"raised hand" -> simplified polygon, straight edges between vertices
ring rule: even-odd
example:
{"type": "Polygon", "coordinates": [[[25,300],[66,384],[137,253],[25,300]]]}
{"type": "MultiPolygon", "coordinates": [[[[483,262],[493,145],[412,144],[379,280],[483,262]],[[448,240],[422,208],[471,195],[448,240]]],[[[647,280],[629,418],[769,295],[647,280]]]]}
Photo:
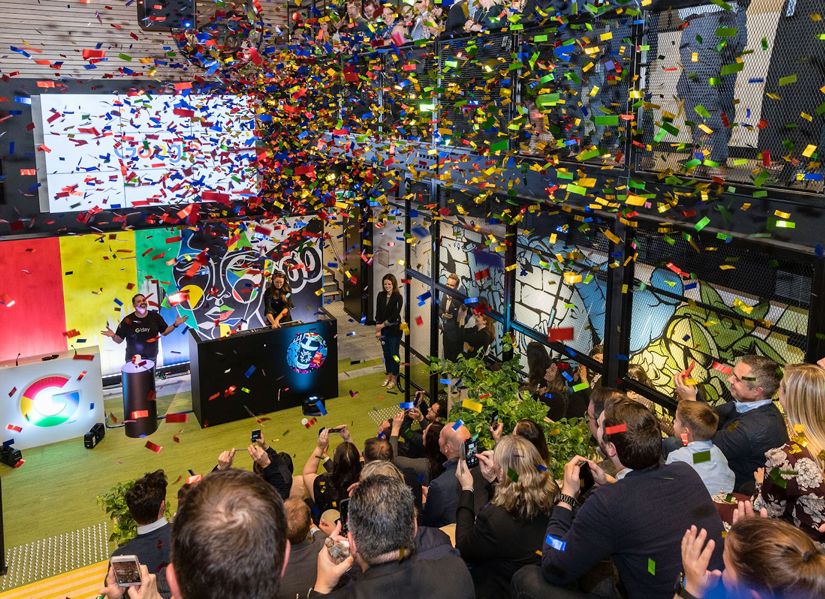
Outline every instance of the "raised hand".
{"type": "Polygon", "coordinates": [[[236,451],[234,447],[233,449],[224,451],[219,455],[218,460],[218,470],[225,470],[231,468],[236,451]]]}
{"type": "Polygon", "coordinates": [[[101,331],[101,334],[107,337],[112,338],[115,336],[115,332],[111,330],[109,326],[107,325],[105,329],[101,331]]]}
{"type": "Polygon", "coordinates": [[[707,570],[712,555],[715,547],[715,540],[709,540],[706,545],[707,532],[704,528],[699,532],[694,524],[686,531],[681,543],[683,570],[685,574],[685,590],[695,597],[702,597],[715,578],[721,576],[721,572],[717,570],[711,572],[707,570]]]}

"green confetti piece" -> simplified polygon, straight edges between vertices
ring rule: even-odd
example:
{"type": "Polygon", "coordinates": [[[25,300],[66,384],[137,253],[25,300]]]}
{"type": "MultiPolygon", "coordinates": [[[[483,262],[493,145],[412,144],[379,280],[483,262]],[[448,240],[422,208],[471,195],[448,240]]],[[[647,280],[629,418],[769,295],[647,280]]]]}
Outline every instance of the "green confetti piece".
{"type": "Polygon", "coordinates": [[[706,167],[707,166],[715,168],[720,166],[720,163],[706,158],[703,163],[706,167]]]}
{"type": "Polygon", "coordinates": [[[707,119],[711,116],[709,112],[703,105],[699,104],[697,104],[694,109],[697,114],[702,117],[707,119]]]}
{"type": "Polygon", "coordinates": [[[767,51],[769,46],[768,47],[768,42],[766,37],[763,37],[761,40],[761,46],[763,50],[763,51],[767,51]]]}
{"type": "Polygon", "coordinates": [[[663,238],[665,242],[672,246],[674,246],[676,242],[676,240],[668,235],[664,235],[663,238]]]}
{"type": "Polygon", "coordinates": [[[551,74],[546,75],[540,79],[540,83],[542,84],[550,82],[554,80],[555,76],[551,73],[551,74]]]}
{"type": "Polygon", "coordinates": [[[673,135],[678,135],[680,130],[679,129],[679,128],[667,122],[662,122],[664,123],[661,123],[660,127],[669,133],[673,135]]]}
{"type": "Polygon", "coordinates": [[[445,66],[453,68],[457,68],[458,66],[458,62],[454,60],[448,60],[444,62],[445,66]]]}
{"type": "Polygon", "coordinates": [[[593,116],[593,121],[595,125],[612,126],[619,126],[619,115],[606,115],[602,116],[593,116]]]}
{"type": "Polygon", "coordinates": [[[775,226],[778,228],[795,229],[795,223],[792,221],[781,220],[777,220],[775,226]]]}
{"type": "Polygon", "coordinates": [[[131,62],[132,61],[132,57],[124,53],[119,53],[118,56],[120,58],[123,60],[131,62]]]}
{"type": "Polygon", "coordinates": [[[693,454],[693,464],[698,464],[711,461],[711,450],[704,450],[706,451],[701,451],[693,454]]]}
{"type": "Polygon", "coordinates": [[[720,79],[716,77],[710,77],[708,80],[709,85],[714,86],[715,86],[719,85],[720,81],[720,79]]]}
{"type": "Polygon", "coordinates": [[[729,37],[735,37],[737,33],[737,28],[729,27],[719,27],[715,33],[716,37],[720,37],[724,38],[729,37]]]}
{"type": "Polygon", "coordinates": [[[734,74],[740,72],[744,69],[744,62],[735,62],[737,63],[727,64],[722,66],[720,71],[720,75],[723,76],[734,74]]]}
{"type": "Polygon", "coordinates": [[[699,221],[694,225],[695,230],[698,232],[705,228],[710,222],[710,218],[706,216],[699,221]]]}
{"type": "Polygon", "coordinates": [[[514,24],[510,26],[510,31],[517,31],[522,30],[524,29],[524,25],[520,23],[516,24],[514,24]]]}
{"type": "Polygon", "coordinates": [[[536,102],[537,107],[542,108],[550,106],[551,107],[556,105],[559,101],[560,97],[560,93],[553,93],[549,94],[542,94],[537,97],[536,102]]]}
{"type": "Polygon", "coordinates": [[[571,183],[567,185],[567,191],[575,194],[584,196],[587,192],[587,188],[581,186],[575,185],[571,183]]]}
{"type": "Polygon", "coordinates": [[[797,74],[794,74],[779,78],[779,86],[782,87],[788,85],[797,83],[797,74]]]}
{"type": "Polygon", "coordinates": [[[557,171],[556,176],[560,179],[571,180],[574,178],[574,174],[569,172],[559,171],[557,171]]]}
{"type": "Polygon", "coordinates": [[[519,478],[518,473],[514,470],[512,468],[508,468],[507,475],[509,479],[513,482],[518,482],[519,478]]]}
{"type": "Polygon", "coordinates": [[[538,43],[539,42],[547,42],[548,40],[548,35],[544,34],[542,35],[538,35],[534,36],[533,41],[534,42],[538,43]]]}
{"type": "Polygon", "coordinates": [[[653,576],[655,576],[656,572],[656,565],[655,561],[651,558],[648,558],[648,573],[653,576]]]}
{"type": "Polygon", "coordinates": [[[723,0],[711,0],[712,3],[727,11],[732,11],[732,6],[723,0]]]}
{"type": "Polygon", "coordinates": [[[573,392],[577,392],[585,390],[589,388],[589,384],[586,382],[582,382],[572,387],[573,392]]]}
{"type": "Polygon", "coordinates": [[[506,152],[508,148],[508,140],[504,139],[504,140],[491,144],[490,149],[491,152],[502,152],[502,151],[506,152]]]}
{"type": "Polygon", "coordinates": [[[597,149],[591,149],[593,150],[586,151],[579,154],[576,158],[580,161],[583,161],[600,156],[600,151],[597,149]]]}
{"type": "Polygon", "coordinates": [[[692,160],[685,162],[683,166],[687,169],[689,169],[697,167],[701,165],[701,160],[697,159],[692,159],[692,160]]]}

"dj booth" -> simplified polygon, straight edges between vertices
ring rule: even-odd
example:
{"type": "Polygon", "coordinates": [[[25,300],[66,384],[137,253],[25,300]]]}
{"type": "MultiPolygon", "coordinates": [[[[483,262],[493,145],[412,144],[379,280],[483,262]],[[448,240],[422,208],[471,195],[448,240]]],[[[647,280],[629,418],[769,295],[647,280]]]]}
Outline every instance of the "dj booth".
{"type": "Polygon", "coordinates": [[[279,329],[263,328],[243,331],[218,339],[203,339],[190,329],[189,340],[193,411],[202,427],[212,426],[300,405],[311,395],[326,399],[338,396],[337,321],[324,311],[324,316],[316,322],[308,323],[295,322],[284,324],[279,329]]]}

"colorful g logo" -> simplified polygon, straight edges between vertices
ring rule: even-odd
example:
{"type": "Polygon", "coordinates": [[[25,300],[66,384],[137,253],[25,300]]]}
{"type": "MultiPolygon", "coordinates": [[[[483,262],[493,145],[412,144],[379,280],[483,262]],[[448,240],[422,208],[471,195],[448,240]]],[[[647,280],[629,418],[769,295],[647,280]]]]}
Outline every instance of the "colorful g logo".
{"type": "Polygon", "coordinates": [[[287,363],[290,368],[295,371],[304,374],[320,367],[324,362],[327,356],[327,348],[323,337],[314,332],[300,333],[295,337],[288,347],[287,352],[287,363]]]}
{"type": "Polygon", "coordinates": [[[30,385],[23,391],[20,401],[20,410],[25,419],[32,424],[39,427],[48,427],[57,426],[70,420],[76,414],[80,400],[80,395],[79,391],[60,392],[69,381],[66,377],[59,375],[54,375],[39,379],[30,385]]]}

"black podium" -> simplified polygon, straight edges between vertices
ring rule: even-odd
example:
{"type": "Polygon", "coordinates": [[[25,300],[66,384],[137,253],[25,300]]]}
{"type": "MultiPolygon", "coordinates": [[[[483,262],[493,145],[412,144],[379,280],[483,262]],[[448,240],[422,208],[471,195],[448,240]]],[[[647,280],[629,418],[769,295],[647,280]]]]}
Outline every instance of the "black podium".
{"type": "Polygon", "coordinates": [[[143,360],[138,363],[127,362],[122,368],[122,384],[125,430],[126,436],[132,438],[147,436],[155,432],[158,427],[154,371],[154,362],[149,360],[143,360]]]}
{"type": "Polygon", "coordinates": [[[190,329],[189,345],[193,410],[202,428],[302,405],[304,399],[314,395],[328,399],[338,396],[337,321],[324,312],[325,317],[313,323],[295,323],[287,324],[278,329],[264,328],[244,331],[217,339],[203,339],[190,329]]]}

